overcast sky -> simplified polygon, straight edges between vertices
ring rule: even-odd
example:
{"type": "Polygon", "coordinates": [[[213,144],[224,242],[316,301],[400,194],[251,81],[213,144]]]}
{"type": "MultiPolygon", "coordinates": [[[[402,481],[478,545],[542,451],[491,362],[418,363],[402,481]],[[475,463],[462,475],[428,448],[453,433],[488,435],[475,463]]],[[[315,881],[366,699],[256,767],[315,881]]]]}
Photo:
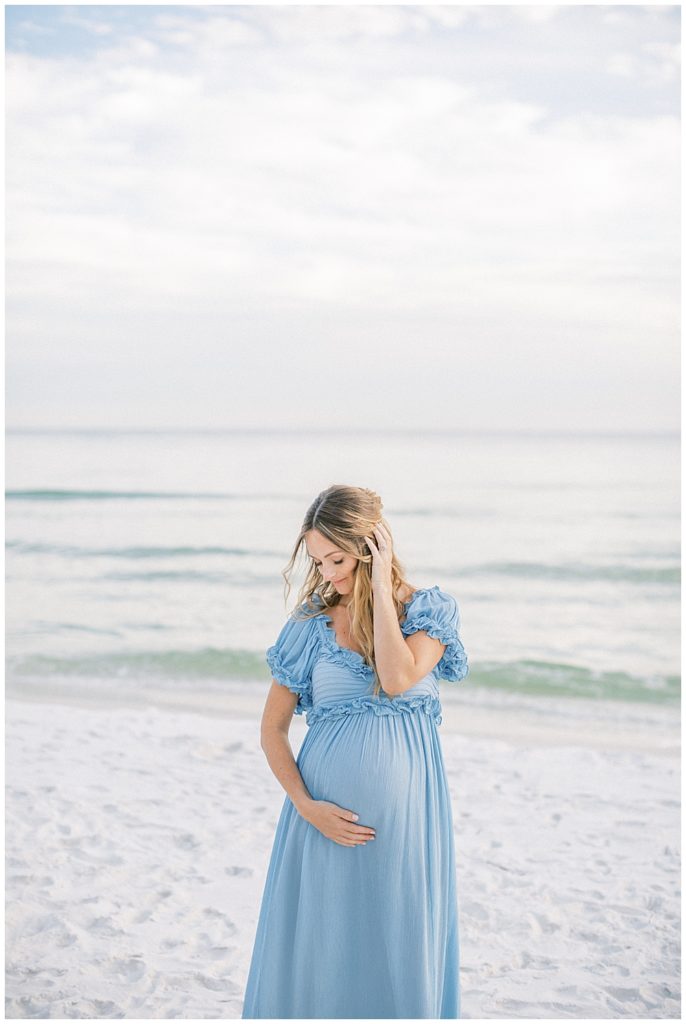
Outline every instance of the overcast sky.
{"type": "Polygon", "coordinates": [[[7,418],[9,426],[222,427],[295,427],[669,430],[679,427],[679,6],[6,6],[6,260],[7,418]]]}

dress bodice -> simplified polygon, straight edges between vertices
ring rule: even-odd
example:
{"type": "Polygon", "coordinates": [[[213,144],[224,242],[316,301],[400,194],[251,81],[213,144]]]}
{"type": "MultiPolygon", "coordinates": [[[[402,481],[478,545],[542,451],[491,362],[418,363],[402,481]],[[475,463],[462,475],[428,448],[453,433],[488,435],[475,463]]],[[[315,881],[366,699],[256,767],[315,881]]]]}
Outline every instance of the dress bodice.
{"type": "Polygon", "coordinates": [[[459,609],[455,598],[435,586],[416,590],[405,604],[405,613],[399,626],[404,636],[422,630],[445,645],[444,653],[434,669],[403,693],[391,698],[382,693],[374,696],[374,671],[361,654],[338,644],[331,617],[324,612],[310,614],[317,605],[323,606],[323,599],[315,592],[308,610],[303,604],[289,616],[276,641],[265,654],[275,680],[298,694],[295,714],[307,712],[308,725],[323,718],[364,711],[380,714],[397,714],[420,709],[428,712],[441,722],[438,680],[459,681],[468,673],[467,655],[459,637],[459,609]]]}
{"type": "MultiPolygon", "coordinates": [[[[312,669],[312,698],[313,708],[338,702],[356,701],[360,697],[373,696],[374,682],[374,673],[361,654],[337,643],[330,617],[322,613],[316,619],[320,633],[320,643],[312,669]]],[[[438,697],[438,685],[433,670],[400,696],[405,699],[420,696],[438,697]]],[[[309,716],[308,721],[312,721],[317,716],[309,716]]],[[[385,695],[380,694],[378,699],[382,701],[385,695]]]]}

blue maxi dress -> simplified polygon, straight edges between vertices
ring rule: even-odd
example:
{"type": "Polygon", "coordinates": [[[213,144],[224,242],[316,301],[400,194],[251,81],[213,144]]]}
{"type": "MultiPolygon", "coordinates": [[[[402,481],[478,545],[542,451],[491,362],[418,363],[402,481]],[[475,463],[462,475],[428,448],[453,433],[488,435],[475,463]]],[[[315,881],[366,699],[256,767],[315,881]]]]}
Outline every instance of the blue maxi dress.
{"type": "Polygon", "coordinates": [[[410,689],[393,698],[373,695],[373,671],[358,653],[337,644],[331,618],[323,613],[307,620],[292,612],[266,657],[274,679],[299,695],[295,714],[305,714],[308,728],[295,761],[311,797],[333,802],[360,815],[356,824],[376,828],[376,839],[352,848],[333,842],[300,815],[287,795],[280,813],[267,872],[244,999],[242,1018],[460,1018],[458,913],[452,809],[438,728],[441,718],[438,680],[458,681],[468,674],[467,657],[459,636],[460,614],[455,598],[435,586],[414,591],[399,625],[404,636],[422,630],[447,646],[436,668],[410,689]]]}

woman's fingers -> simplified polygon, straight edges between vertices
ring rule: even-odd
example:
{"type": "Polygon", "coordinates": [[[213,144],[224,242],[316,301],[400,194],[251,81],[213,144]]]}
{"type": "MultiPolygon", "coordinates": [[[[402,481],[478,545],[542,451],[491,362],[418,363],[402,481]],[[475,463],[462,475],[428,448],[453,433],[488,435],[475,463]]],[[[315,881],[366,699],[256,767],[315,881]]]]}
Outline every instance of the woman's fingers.
{"type": "Polygon", "coordinates": [[[364,845],[373,838],[370,836],[348,831],[343,831],[329,837],[334,840],[334,841],[344,845],[364,845]]]}
{"type": "Polygon", "coordinates": [[[327,837],[341,845],[351,846],[364,845],[370,840],[375,838],[375,830],[370,826],[354,824],[350,819],[356,816],[352,810],[335,807],[334,812],[336,819],[336,826],[327,837]]]}
{"type": "Polygon", "coordinates": [[[360,816],[352,811],[338,809],[337,814],[340,820],[341,827],[344,827],[348,832],[370,834],[375,834],[374,827],[355,824],[352,819],[356,819],[360,816]]]}

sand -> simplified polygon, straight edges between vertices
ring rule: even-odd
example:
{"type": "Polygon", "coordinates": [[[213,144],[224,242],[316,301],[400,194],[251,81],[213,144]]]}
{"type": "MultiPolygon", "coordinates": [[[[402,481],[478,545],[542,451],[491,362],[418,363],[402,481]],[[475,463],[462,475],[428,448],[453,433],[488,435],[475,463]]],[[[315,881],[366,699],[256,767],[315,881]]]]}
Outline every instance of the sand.
{"type": "MultiPolygon", "coordinates": [[[[270,771],[259,744],[259,716],[264,694],[259,688],[235,710],[226,699],[133,700],[36,694],[29,700],[12,693],[6,701],[6,1017],[239,1018],[268,859],[284,792],[270,771]]],[[[460,922],[462,1009],[464,1018],[679,1018],[680,927],[679,720],[674,710],[584,702],[507,701],[498,696],[463,693],[446,696],[441,736],[454,806],[460,922]]],[[[290,738],[296,754],[306,726],[294,718],[290,738]]]]}

